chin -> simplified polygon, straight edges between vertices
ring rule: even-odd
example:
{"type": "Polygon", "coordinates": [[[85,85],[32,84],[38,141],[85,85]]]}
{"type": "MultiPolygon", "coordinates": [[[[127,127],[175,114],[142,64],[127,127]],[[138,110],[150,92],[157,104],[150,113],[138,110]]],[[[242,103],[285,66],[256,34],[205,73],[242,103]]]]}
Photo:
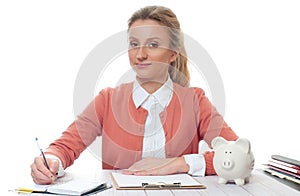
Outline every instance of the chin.
{"type": "Polygon", "coordinates": [[[151,76],[153,77],[147,76],[149,77],[139,75],[135,76],[137,77],[137,79],[140,83],[144,83],[151,82],[159,83],[163,84],[165,81],[166,80],[164,76],[164,78],[159,78],[156,76],[151,76]]]}

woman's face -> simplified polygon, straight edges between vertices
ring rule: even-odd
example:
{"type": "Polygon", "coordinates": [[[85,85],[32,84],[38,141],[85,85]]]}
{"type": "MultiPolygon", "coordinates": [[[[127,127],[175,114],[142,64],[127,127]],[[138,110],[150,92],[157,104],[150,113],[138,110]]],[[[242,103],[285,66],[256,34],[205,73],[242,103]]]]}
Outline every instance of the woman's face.
{"type": "Polygon", "coordinates": [[[177,52],[173,51],[169,48],[170,42],[168,28],[161,25],[155,20],[138,20],[133,23],[129,29],[129,48],[128,52],[130,63],[133,68],[136,72],[138,81],[143,82],[155,82],[164,83],[167,77],[168,71],[169,66],[171,62],[175,61],[177,56],[177,52]]]}

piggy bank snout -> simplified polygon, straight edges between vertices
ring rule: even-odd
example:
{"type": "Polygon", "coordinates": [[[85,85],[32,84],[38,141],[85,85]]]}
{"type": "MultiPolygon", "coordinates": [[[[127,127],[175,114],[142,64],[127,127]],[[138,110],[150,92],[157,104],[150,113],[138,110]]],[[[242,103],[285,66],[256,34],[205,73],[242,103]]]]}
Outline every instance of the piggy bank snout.
{"type": "Polygon", "coordinates": [[[230,169],[234,167],[234,161],[229,159],[225,159],[224,161],[223,159],[222,166],[224,169],[230,169]]]}

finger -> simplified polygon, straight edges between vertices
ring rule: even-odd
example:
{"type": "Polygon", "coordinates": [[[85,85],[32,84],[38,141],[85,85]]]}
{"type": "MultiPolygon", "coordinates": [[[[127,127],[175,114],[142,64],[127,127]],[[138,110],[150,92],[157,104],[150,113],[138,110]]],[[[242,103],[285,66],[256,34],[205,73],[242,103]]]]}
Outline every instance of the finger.
{"type": "Polygon", "coordinates": [[[163,173],[161,168],[155,168],[157,169],[152,169],[140,171],[140,172],[135,175],[143,175],[147,176],[152,175],[165,175],[165,173],[163,173]]]}
{"type": "Polygon", "coordinates": [[[35,184],[44,185],[48,185],[52,183],[52,180],[48,178],[44,178],[34,177],[32,178],[35,184]]]}
{"type": "Polygon", "coordinates": [[[59,161],[55,159],[47,159],[47,160],[51,173],[55,175],[56,177],[59,167],[59,161]]]}
{"type": "Polygon", "coordinates": [[[51,178],[50,178],[38,170],[38,168],[37,168],[35,163],[34,162],[31,166],[31,174],[33,181],[37,184],[51,184],[52,182],[51,178]]]}
{"type": "Polygon", "coordinates": [[[44,175],[51,179],[55,178],[54,177],[53,173],[46,167],[44,160],[42,157],[36,157],[35,160],[35,164],[38,171],[44,175]]]}
{"type": "Polygon", "coordinates": [[[125,169],[123,171],[122,169],[122,174],[131,175],[135,175],[133,174],[139,170],[135,170],[125,169]]]}
{"type": "Polygon", "coordinates": [[[133,173],[133,175],[140,176],[147,176],[154,175],[154,172],[152,171],[144,170],[142,171],[138,171],[133,173]]]}
{"type": "Polygon", "coordinates": [[[128,170],[122,170],[122,174],[131,175],[135,172],[128,170]]]}
{"type": "Polygon", "coordinates": [[[49,167],[50,168],[46,168],[51,172],[51,176],[50,177],[53,184],[57,178],[57,174],[59,166],[59,164],[58,160],[54,159],[48,159],[50,158],[46,159],[47,163],[49,167]]]}
{"type": "Polygon", "coordinates": [[[174,172],[171,165],[167,165],[165,166],[159,167],[157,168],[142,170],[134,172],[133,176],[134,175],[142,176],[157,175],[164,175],[173,174],[177,172],[174,172]]]}
{"type": "Polygon", "coordinates": [[[142,170],[140,169],[145,168],[145,164],[143,162],[143,164],[139,162],[135,163],[128,168],[128,170],[133,170],[131,171],[136,170],[142,170]]]}
{"type": "Polygon", "coordinates": [[[32,168],[31,175],[33,179],[34,182],[38,184],[51,184],[52,182],[51,178],[50,178],[38,170],[38,169],[34,163],[31,167],[32,168]]]}

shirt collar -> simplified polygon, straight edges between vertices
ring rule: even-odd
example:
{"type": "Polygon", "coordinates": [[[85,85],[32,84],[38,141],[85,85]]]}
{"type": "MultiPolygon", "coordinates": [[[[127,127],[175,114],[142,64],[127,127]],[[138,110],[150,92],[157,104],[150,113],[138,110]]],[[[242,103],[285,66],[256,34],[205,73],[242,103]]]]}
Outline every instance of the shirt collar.
{"type": "MultiPolygon", "coordinates": [[[[162,107],[166,107],[169,103],[171,99],[173,90],[173,83],[169,76],[166,82],[157,90],[152,94],[158,102],[162,107]]],[[[150,95],[145,89],[143,89],[141,85],[135,80],[134,82],[133,91],[133,100],[136,107],[137,108],[141,106],[147,100],[150,95]]]]}

